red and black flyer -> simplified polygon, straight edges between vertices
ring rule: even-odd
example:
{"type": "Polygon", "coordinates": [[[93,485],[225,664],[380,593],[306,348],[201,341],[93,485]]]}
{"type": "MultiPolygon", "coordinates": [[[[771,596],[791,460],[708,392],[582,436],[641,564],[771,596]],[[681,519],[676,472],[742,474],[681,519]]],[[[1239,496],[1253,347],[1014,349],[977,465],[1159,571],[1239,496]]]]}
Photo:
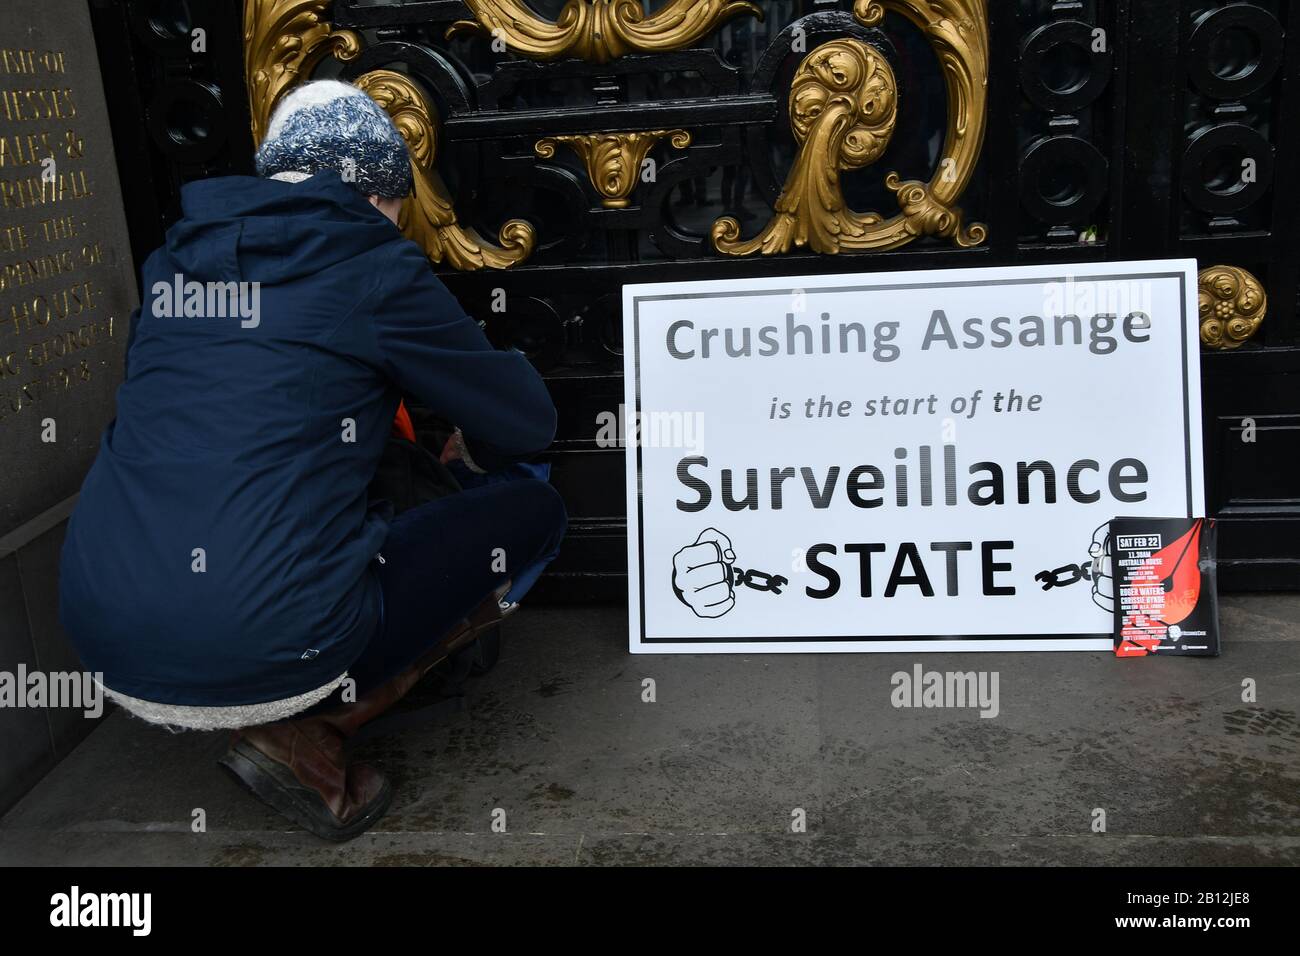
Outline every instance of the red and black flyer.
{"type": "Polygon", "coordinates": [[[1220,652],[1215,551],[1216,527],[1213,519],[1117,517],[1110,522],[1110,547],[1116,591],[1114,627],[1115,654],[1124,658],[1154,654],[1184,656],[1217,656],[1220,652]]]}

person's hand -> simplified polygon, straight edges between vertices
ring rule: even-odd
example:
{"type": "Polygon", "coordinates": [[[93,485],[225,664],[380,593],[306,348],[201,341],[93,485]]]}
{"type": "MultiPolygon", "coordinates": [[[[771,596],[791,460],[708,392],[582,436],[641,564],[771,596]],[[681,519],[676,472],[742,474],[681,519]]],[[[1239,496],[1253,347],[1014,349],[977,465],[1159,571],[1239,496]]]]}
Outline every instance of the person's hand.
{"type": "Polygon", "coordinates": [[[465,457],[465,447],[462,432],[457,427],[448,438],[439,456],[439,461],[445,465],[448,461],[465,457]]]}
{"type": "Polygon", "coordinates": [[[716,529],[708,528],[701,532],[696,542],[681,549],[673,557],[673,586],[678,598],[698,616],[708,618],[717,618],[727,613],[735,605],[732,564],[736,557],[729,538],[716,529]]]}
{"type": "Polygon", "coordinates": [[[464,436],[460,429],[456,428],[445,444],[439,458],[440,462],[445,465],[450,461],[458,459],[472,472],[479,474],[488,473],[476,463],[471,456],[465,443],[464,436]]]}

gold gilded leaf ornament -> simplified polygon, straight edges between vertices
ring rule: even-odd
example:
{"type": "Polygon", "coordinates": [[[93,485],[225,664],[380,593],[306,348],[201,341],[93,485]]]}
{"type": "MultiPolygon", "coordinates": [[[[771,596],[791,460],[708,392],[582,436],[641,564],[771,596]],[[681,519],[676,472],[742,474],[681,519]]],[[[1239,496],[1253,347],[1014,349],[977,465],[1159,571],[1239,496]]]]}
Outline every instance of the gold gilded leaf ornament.
{"type": "Polygon", "coordinates": [[[904,181],[896,170],[885,177],[886,186],[895,193],[901,212],[887,220],[875,212],[857,213],[848,208],[841,191],[840,172],[866,166],[880,157],[893,130],[898,90],[890,67],[874,48],[855,38],[834,39],[814,49],[797,68],[789,99],[792,130],[800,148],[769,222],[756,238],[742,241],[738,222],[729,216],[718,219],[710,232],[715,248],[733,255],[784,253],[797,246],[821,253],[896,248],[921,236],[936,235],[968,248],[986,241],[987,229],[981,224],[964,225],[957,201],[969,183],[982,146],[987,105],[988,35],[986,0],[855,0],[854,14],[865,26],[878,26],[887,11],[898,12],[922,30],[936,52],[943,71],[948,99],[948,115],[942,154],[931,182],[904,181]]]}
{"type": "Polygon", "coordinates": [[[539,139],[533,148],[539,158],[553,158],[558,144],[567,144],[576,152],[585,165],[592,185],[601,196],[602,204],[608,208],[624,208],[630,204],[630,196],[636,185],[642,164],[648,152],[660,139],[667,138],[673,147],[683,149],[691,143],[691,134],[683,129],[661,130],[612,133],[555,135],[539,139]]]}
{"type": "Polygon", "coordinates": [[[521,219],[507,220],[498,233],[499,246],[491,244],[475,231],[458,223],[452,200],[435,166],[437,125],[433,111],[420,90],[409,77],[391,70],[374,70],[361,75],[354,82],[386,110],[405,139],[410,150],[414,185],[414,193],[404,201],[398,224],[406,236],[419,244],[433,262],[445,262],[459,270],[476,270],[486,267],[503,269],[522,261],[532,253],[536,238],[532,225],[521,219]]]}
{"type": "Polygon", "coordinates": [[[448,38],[465,32],[485,33],[502,40],[508,49],[535,60],[546,61],[572,57],[599,64],[608,62],[631,53],[658,53],[686,48],[713,31],[726,20],[743,13],[762,19],[760,7],[746,0],[670,0],[657,10],[647,13],[639,0],[568,0],[555,22],[538,16],[524,0],[463,0],[476,19],[456,21],[445,31],[448,38]]]}

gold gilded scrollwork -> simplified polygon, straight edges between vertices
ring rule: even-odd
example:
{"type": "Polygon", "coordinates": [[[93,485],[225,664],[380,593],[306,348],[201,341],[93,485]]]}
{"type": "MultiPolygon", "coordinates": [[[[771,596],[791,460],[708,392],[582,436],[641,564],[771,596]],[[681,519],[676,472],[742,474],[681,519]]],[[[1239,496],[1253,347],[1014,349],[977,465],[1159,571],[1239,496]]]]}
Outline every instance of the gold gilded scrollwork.
{"type": "Polygon", "coordinates": [[[578,155],[585,165],[592,185],[601,196],[602,204],[608,208],[623,208],[629,205],[629,198],[637,182],[639,172],[646,155],[656,142],[668,136],[673,147],[683,149],[691,144],[691,134],[683,129],[590,134],[557,135],[541,138],[535,145],[535,154],[541,158],[553,158],[558,144],[567,143],[578,155]]]}
{"type": "Polygon", "coordinates": [[[776,213],[759,236],[746,242],[739,239],[739,223],[731,216],[717,219],[711,231],[716,248],[732,255],[743,255],[758,251],[768,255],[788,251],[792,244],[831,253],[856,246],[882,218],[874,213],[859,215],[846,207],[840,190],[839,171],[867,166],[881,156],[894,129],[898,96],[893,73],[884,58],[867,44],[853,39],[837,39],[818,46],[802,61],[794,77],[789,97],[790,125],[801,148],[775,207],[776,213]]]}
{"type": "Polygon", "coordinates": [[[762,20],[762,10],[748,0],[670,0],[657,10],[647,14],[640,0],[569,0],[555,22],[539,17],[524,0],[463,0],[476,19],[456,21],[446,31],[447,38],[469,30],[501,38],[509,49],[542,62],[573,56],[593,63],[605,63],[631,53],[656,53],[686,48],[732,17],[745,12],[762,20]]]}
{"type": "Polygon", "coordinates": [[[828,255],[847,250],[893,249],[926,234],[949,238],[964,248],[986,240],[987,228],[979,223],[964,225],[956,202],[970,181],[982,145],[987,101],[988,46],[986,0],[855,0],[854,15],[867,27],[879,24],[887,10],[897,11],[919,27],[933,45],[942,67],[948,96],[948,117],[944,148],[931,182],[903,181],[897,172],[890,172],[884,180],[897,199],[901,212],[888,220],[875,213],[856,214],[846,206],[839,181],[840,171],[867,166],[882,154],[893,130],[898,95],[893,75],[883,57],[865,42],[849,38],[833,40],[814,49],[797,69],[789,98],[792,129],[801,148],[768,224],[756,238],[742,241],[736,219],[721,217],[710,230],[715,247],[731,255],[784,253],[795,245],[828,255]]]}
{"type": "Polygon", "coordinates": [[[1253,274],[1241,268],[1224,265],[1214,265],[1198,272],[1198,292],[1201,341],[1210,348],[1229,350],[1238,348],[1257,332],[1265,317],[1267,309],[1267,297],[1262,285],[1253,274]]]}
{"type": "Polygon", "coordinates": [[[447,190],[436,169],[436,125],[433,111],[420,90],[407,76],[390,70],[372,70],[353,81],[386,110],[405,139],[410,150],[415,189],[403,204],[398,225],[406,236],[419,244],[433,262],[445,262],[457,269],[506,268],[528,258],[535,245],[535,230],[527,221],[510,219],[501,227],[498,237],[500,246],[493,245],[474,230],[460,225],[447,190]]]}
{"type": "Polygon", "coordinates": [[[245,0],[243,12],[243,36],[245,59],[245,75],[250,107],[254,143],[260,143],[270,118],[281,97],[293,86],[310,75],[322,59],[331,54],[341,60],[354,59],[360,51],[360,36],[352,30],[336,30],[323,17],[332,0],[245,0]]]}

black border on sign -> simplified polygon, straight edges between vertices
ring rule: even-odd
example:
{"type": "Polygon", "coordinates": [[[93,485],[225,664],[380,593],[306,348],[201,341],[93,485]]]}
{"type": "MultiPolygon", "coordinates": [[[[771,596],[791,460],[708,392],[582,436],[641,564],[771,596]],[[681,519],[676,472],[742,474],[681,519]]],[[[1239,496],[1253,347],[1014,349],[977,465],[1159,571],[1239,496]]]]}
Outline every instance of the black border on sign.
{"type": "MultiPolygon", "coordinates": [[[[1070,275],[1015,279],[992,279],[939,282],[890,283],[855,286],[807,287],[633,296],[633,355],[636,422],[641,419],[639,304],[643,301],[649,302],[746,296],[789,295],[797,290],[806,293],[866,292],[1033,284],[1175,278],[1179,279],[1180,341],[1183,395],[1185,477],[1187,493],[1187,517],[1192,518],[1193,491],[1190,446],[1189,382],[1186,337],[1187,320],[1186,297],[1186,277],[1184,271],[1103,275],[1070,275]]],[[[874,636],[819,636],[652,638],[646,636],[645,603],[645,561],[643,535],[644,523],[641,443],[638,439],[636,446],[640,644],[759,644],[819,642],[828,643],[939,641],[1051,640],[1076,641],[1112,638],[1112,633],[936,635],[874,636]]]]}

